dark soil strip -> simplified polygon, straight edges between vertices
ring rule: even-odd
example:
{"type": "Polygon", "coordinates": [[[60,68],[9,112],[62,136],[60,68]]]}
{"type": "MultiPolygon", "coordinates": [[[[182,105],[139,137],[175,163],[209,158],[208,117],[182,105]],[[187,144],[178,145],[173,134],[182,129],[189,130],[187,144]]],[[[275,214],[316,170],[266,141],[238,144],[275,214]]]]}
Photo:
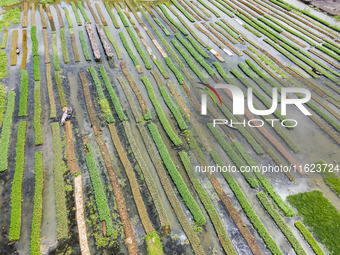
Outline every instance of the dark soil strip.
{"type": "Polygon", "coordinates": [[[112,140],[115,146],[126,173],[128,177],[133,196],[135,202],[137,207],[137,209],[146,233],[149,234],[153,232],[154,230],[148,215],[142,198],[134,171],[121,143],[114,124],[112,123],[108,125],[110,132],[112,140]]]}
{"type": "Polygon", "coordinates": [[[200,241],[196,233],[193,229],[191,225],[188,221],[176,196],[172,187],[170,181],[157,153],[156,153],[144,126],[140,122],[137,125],[141,134],[149,155],[154,165],[162,185],[164,190],[175,213],[188,239],[191,244],[193,250],[196,255],[201,255],[205,254],[204,250],[200,243],[200,241]]]}
{"type": "Polygon", "coordinates": [[[51,62],[50,60],[49,47],[48,36],[48,32],[47,30],[43,30],[44,42],[44,47],[45,63],[47,64],[51,62]]]}
{"type": "Polygon", "coordinates": [[[117,77],[117,79],[119,82],[124,92],[130,106],[130,108],[134,116],[137,123],[141,121],[141,118],[139,113],[135,105],[134,100],[132,96],[132,95],[128,89],[128,88],[124,79],[122,78],[124,77],[117,77]]]}
{"type": "Polygon", "coordinates": [[[67,157],[71,173],[74,175],[79,172],[77,164],[74,153],[73,139],[72,132],[71,122],[70,121],[66,121],[68,122],[65,122],[66,142],[67,157]]]}
{"type": "Polygon", "coordinates": [[[99,19],[91,5],[89,0],[86,0],[87,5],[95,21],[95,24],[100,24],[100,23],[99,19]]]}
{"type": "Polygon", "coordinates": [[[11,60],[10,64],[11,66],[15,66],[16,65],[17,57],[16,49],[17,49],[18,32],[18,30],[14,30],[12,34],[12,41],[11,56],[11,60]]]}
{"type": "Polygon", "coordinates": [[[147,113],[147,106],[145,101],[136,84],[126,67],[126,62],[120,62],[121,68],[132,89],[135,94],[140,105],[143,113],[143,115],[147,113]]]}
{"type": "Polygon", "coordinates": [[[57,14],[60,28],[64,28],[65,27],[61,13],[59,7],[56,5],[53,6],[55,7],[57,14]]]}
{"type": "Polygon", "coordinates": [[[39,4],[39,10],[41,18],[42,24],[42,28],[45,29],[47,28],[46,20],[44,15],[43,8],[42,4],[39,4]]]}
{"type": "Polygon", "coordinates": [[[29,2],[24,2],[23,14],[22,27],[25,28],[28,26],[27,16],[28,14],[29,2]]]}
{"type": "Polygon", "coordinates": [[[50,11],[50,9],[48,5],[46,6],[46,10],[50,24],[51,28],[52,31],[56,31],[55,24],[53,20],[53,17],[50,11]]]}
{"type": "Polygon", "coordinates": [[[107,169],[110,179],[117,205],[117,207],[120,217],[124,231],[125,237],[125,242],[128,249],[129,255],[138,255],[138,249],[134,234],[131,226],[126,207],[124,197],[117,178],[109,152],[105,143],[101,136],[97,136],[96,141],[100,149],[102,157],[103,157],[105,165],[107,169]]]}
{"type": "Polygon", "coordinates": [[[160,17],[164,20],[174,33],[177,33],[178,31],[176,27],[165,17],[161,11],[159,11],[156,5],[153,5],[152,7],[160,17]]]}
{"type": "Polygon", "coordinates": [[[72,49],[74,54],[75,60],[75,62],[80,62],[80,60],[79,53],[78,53],[75,41],[75,36],[74,34],[70,34],[71,42],[72,49]]]}
{"type": "Polygon", "coordinates": [[[50,64],[46,64],[46,73],[47,85],[49,98],[50,104],[50,118],[56,118],[56,107],[54,95],[53,90],[53,86],[51,72],[51,64],[49,63],[50,64]]]}
{"type": "Polygon", "coordinates": [[[95,3],[96,8],[103,24],[105,26],[107,26],[107,23],[103,14],[101,11],[100,7],[98,3],[95,3]]]}
{"type": "Polygon", "coordinates": [[[84,72],[80,73],[79,72],[79,77],[80,77],[83,88],[86,105],[89,116],[94,132],[96,136],[101,134],[100,127],[96,117],[96,114],[92,103],[90,91],[89,89],[87,80],[84,72]]]}
{"type": "Polygon", "coordinates": [[[22,59],[21,70],[25,70],[26,69],[27,55],[27,30],[23,30],[22,33],[23,31],[23,37],[22,42],[23,52],[22,59]]]}
{"type": "Polygon", "coordinates": [[[31,16],[31,27],[36,26],[35,15],[35,3],[32,3],[31,16]]]}

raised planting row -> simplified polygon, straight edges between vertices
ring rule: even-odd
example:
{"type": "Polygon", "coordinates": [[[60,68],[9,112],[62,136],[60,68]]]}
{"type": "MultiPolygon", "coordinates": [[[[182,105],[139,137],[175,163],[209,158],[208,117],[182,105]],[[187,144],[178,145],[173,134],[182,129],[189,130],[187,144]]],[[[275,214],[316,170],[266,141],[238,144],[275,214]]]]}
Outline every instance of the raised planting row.
{"type": "Polygon", "coordinates": [[[153,58],[153,61],[156,66],[161,73],[162,75],[165,79],[169,79],[169,75],[161,64],[158,60],[158,59],[153,58]]]}
{"type": "Polygon", "coordinates": [[[20,92],[19,111],[19,117],[23,117],[27,116],[27,110],[28,92],[28,88],[29,84],[28,79],[28,75],[26,70],[20,70],[20,79],[21,85],[20,92]]]}
{"type": "Polygon", "coordinates": [[[63,108],[68,106],[66,99],[65,94],[63,90],[62,84],[62,80],[61,77],[60,72],[55,72],[55,79],[57,87],[59,98],[61,104],[62,110],[63,108]]]}
{"type": "Polygon", "coordinates": [[[210,56],[201,48],[193,37],[189,36],[187,37],[186,37],[191,44],[200,55],[207,59],[210,59],[210,56]]]}
{"type": "Polygon", "coordinates": [[[145,86],[147,90],[150,99],[155,108],[157,114],[164,129],[171,140],[176,146],[181,146],[182,142],[175,132],[173,130],[161,107],[155,94],[152,86],[147,78],[148,77],[142,77],[141,79],[145,86]]]}
{"type": "Polygon", "coordinates": [[[120,216],[120,218],[124,231],[125,239],[125,243],[128,249],[129,254],[137,253],[138,248],[136,242],[130,222],[125,203],[124,197],[117,177],[114,168],[110,154],[108,149],[104,141],[101,136],[97,136],[96,141],[100,149],[101,154],[104,160],[105,165],[110,179],[114,194],[118,212],[120,216]]]}
{"type": "Polygon", "coordinates": [[[59,124],[57,121],[51,124],[53,140],[53,170],[54,188],[56,208],[57,230],[57,239],[60,240],[68,237],[68,212],[66,206],[66,198],[64,180],[63,174],[67,171],[66,166],[62,158],[63,155],[59,124]]]}
{"type": "Polygon", "coordinates": [[[35,145],[39,145],[43,144],[43,137],[41,125],[41,114],[42,110],[41,105],[40,83],[41,82],[35,82],[34,91],[34,111],[33,124],[35,136],[35,145]]]}
{"type": "Polygon", "coordinates": [[[158,4],[158,6],[161,10],[166,18],[185,36],[188,35],[188,32],[179,24],[170,16],[166,9],[162,4],[158,4]]]}
{"type": "Polygon", "coordinates": [[[52,31],[52,45],[53,59],[54,67],[56,71],[61,71],[59,60],[58,54],[57,41],[56,32],[54,31],[52,31]]]}
{"type": "Polygon", "coordinates": [[[234,10],[230,8],[227,4],[222,1],[216,0],[216,1],[215,3],[215,1],[210,0],[208,1],[221,11],[226,14],[231,18],[235,17],[234,16],[233,14],[229,12],[224,8],[221,6],[222,5],[225,7],[229,10],[233,12],[234,12],[234,10]],[[220,3],[221,5],[219,5],[216,2],[220,3]]]}
{"type": "Polygon", "coordinates": [[[313,236],[309,231],[304,225],[302,222],[298,221],[294,223],[295,227],[299,230],[305,239],[306,240],[317,255],[323,255],[325,254],[313,236]]]}
{"type": "Polygon", "coordinates": [[[94,82],[97,94],[99,101],[99,105],[100,105],[104,116],[107,123],[113,123],[115,120],[113,116],[111,111],[110,106],[103,92],[102,86],[101,85],[101,81],[100,81],[97,73],[93,66],[90,66],[89,69],[88,69],[91,75],[94,82]]]}
{"type": "Polygon", "coordinates": [[[117,54],[117,56],[118,60],[122,60],[123,58],[123,56],[119,47],[115,40],[113,38],[111,33],[110,32],[108,27],[104,27],[104,30],[107,37],[110,42],[114,48],[117,54]]]}
{"type": "MultiPolygon", "coordinates": [[[[180,34],[176,33],[175,36],[181,43],[189,52],[195,59],[207,72],[210,76],[214,75],[215,73],[215,72],[205,61],[197,52],[187,41],[180,36],[180,34]]],[[[193,38],[192,41],[194,41],[193,38]]],[[[198,44],[197,46],[199,47],[198,44]]]]}
{"type": "Polygon", "coordinates": [[[1,128],[3,120],[4,120],[4,114],[6,106],[7,89],[5,85],[1,83],[0,84],[0,128],[1,128]]]}
{"type": "Polygon", "coordinates": [[[218,12],[217,12],[212,8],[208,5],[206,4],[204,0],[199,0],[197,1],[201,4],[207,9],[211,12],[218,18],[220,18],[220,16],[218,12]]]}
{"type": "Polygon", "coordinates": [[[142,72],[142,70],[138,60],[131,49],[125,37],[123,32],[121,32],[123,31],[119,32],[119,35],[123,44],[124,47],[129,55],[135,66],[139,74],[140,73],[142,72]]]}
{"type": "Polygon", "coordinates": [[[108,13],[110,16],[114,26],[115,26],[116,29],[119,29],[120,27],[112,11],[109,3],[107,2],[104,3],[104,4],[108,13]]]}
{"type": "Polygon", "coordinates": [[[43,156],[42,152],[36,152],[35,155],[35,171],[34,169],[35,176],[34,199],[33,210],[32,225],[31,234],[30,251],[32,255],[40,255],[40,238],[41,224],[43,209],[43,156]]]}
{"type": "Polygon", "coordinates": [[[152,123],[148,125],[148,127],[150,132],[153,140],[155,143],[162,160],[179,192],[182,197],[183,201],[190,211],[197,225],[203,225],[206,221],[204,216],[201,210],[193,197],[190,192],[181,175],[178,171],[170,156],[168,151],[158,131],[156,124],[152,123]]]}
{"type": "Polygon", "coordinates": [[[1,49],[5,49],[7,44],[8,32],[8,30],[5,30],[3,35],[2,42],[0,47],[1,49]]]}
{"type": "Polygon", "coordinates": [[[315,112],[337,131],[340,132],[340,126],[339,122],[335,120],[326,113],[316,105],[311,102],[307,102],[307,106],[313,110],[315,112]]]}
{"type": "MultiPolygon", "coordinates": [[[[237,70],[233,69],[229,71],[247,87],[250,88],[252,88],[252,92],[269,110],[272,105],[271,104],[258,90],[241,75],[237,70]]],[[[274,110],[273,114],[282,121],[286,120],[286,118],[280,114],[278,110],[274,110]]],[[[239,63],[238,66],[242,69],[246,68],[245,67],[245,64],[243,63],[239,63]]],[[[293,126],[291,122],[289,121],[285,121],[285,122],[287,125],[289,127],[293,126]]]]}
{"type": "Polygon", "coordinates": [[[157,153],[154,148],[145,128],[142,123],[138,123],[137,126],[139,130],[145,144],[146,148],[159,177],[161,183],[164,191],[179,222],[183,229],[183,230],[187,237],[195,254],[199,254],[201,255],[205,254],[203,248],[199,239],[191,224],[189,222],[185,214],[184,213],[181,205],[177,198],[167,174],[161,162],[157,153]]]}
{"type": "Polygon", "coordinates": [[[67,50],[66,39],[65,29],[64,28],[60,28],[61,43],[63,56],[64,60],[64,61],[66,64],[70,62],[69,55],[67,50]]]}
{"type": "Polygon", "coordinates": [[[192,70],[196,75],[202,82],[207,84],[208,83],[204,75],[203,74],[195,64],[187,53],[183,50],[179,44],[175,39],[171,39],[172,44],[173,44],[178,51],[182,56],[192,70]]]}
{"type": "Polygon", "coordinates": [[[265,209],[272,218],[276,224],[280,229],[282,232],[286,237],[292,246],[295,251],[297,255],[302,254],[307,255],[303,248],[299,242],[296,238],[291,230],[287,224],[274,207],[269,200],[267,196],[264,192],[258,192],[256,195],[265,209]]]}
{"type": "Polygon", "coordinates": [[[38,49],[38,44],[37,33],[37,29],[34,25],[31,29],[31,34],[32,46],[32,50],[33,56],[39,56],[38,49]]]}
{"type": "Polygon", "coordinates": [[[100,72],[107,90],[109,94],[115,110],[121,122],[128,120],[121,105],[119,101],[119,99],[113,88],[113,87],[107,74],[104,66],[100,66],[100,72]]]}
{"type": "Polygon", "coordinates": [[[106,195],[103,186],[99,172],[96,164],[96,160],[93,153],[91,144],[89,143],[85,144],[86,148],[85,147],[86,153],[86,160],[87,166],[89,171],[94,192],[97,207],[100,219],[100,221],[105,221],[106,225],[107,232],[107,236],[111,236],[113,233],[113,229],[111,215],[106,195]]]}
{"type": "Polygon", "coordinates": [[[77,4],[80,11],[85,21],[91,23],[91,22],[85,11],[85,10],[81,1],[78,1],[77,4]]]}
{"type": "Polygon", "coordinates": [[[197,176],[195,174],[191,167],[191,163],[189,157],[185,151],[178,152],[182,162],[182,163],[191,182],[200,199],[212,222],[218,236],[221,244],[223,248],[227,254],[237,254],[230,240],[219,215],[212,202],[208,193],[204,188],[197,176]]]}
{"type": "Polygon", "coordinates": [[[331,57],[338,61],[340,61],[340,56],[338,56],[332,52],[325,48],[319,45],[315,45],[315,48],[321,51],[331,57]]]}
{"type": "Polygon", "coordinates": [[[299,12],[311,18],[328,27],[338,32],[340,32],[340,28],[339,28],[336,26],[332,25],[326,21],[312,14],[307,10],[304,10],[300,9],[293,5],[289,4],[286,2],[282,0],[276,0],[278,1],[273,0],[269,0],[269,1],[279,5],[281,7],[287,10],[287,11],[294,10],[299,12]]]}
{"type": "Polygon", "coordinates": [[[16,95],[14,91],[9,91],[7,97],[7,108],[3,123],[1,132],[0,147],[0,172],[7,170],[8,166],[8,152],[11,138],[12,128],[13,115],[15,107],[15,97],[16,95]]]}
{"type": "Polygon", "coordinates": [[[130,27],[126,28],[126,29],[136,49],[145,65],[146,69],[150,70],[151,68],[152,70],[152,66],[147,56],[142,48],[140,43],[138,42],[137,38],[134,34],[131,28],[130,27]]]}
{"type": "Polygon", "coordinates": [[[125,27],[129,27],[129,24],[126,19],[122,11],[121,11],[119,6],[118,3],[115,2],[113,3],[115,8],[116,8],[118,14],[124,26],[125,27]]]}
{"type": "MultiPolygon", "coordinates": [[[[227,154],[228,156],[232,161],[238,169],[239,169],[245,165],[242,160],[240,156],[234,151],[230,143],[225,140],[225,139],[216,127],[213,127],[213,124],[209,123],[208,122],[208,127],[212,134],[223,149],[227,154]]],[[[252,188],[256,188],[259,186],[257,181],[255,177],[249,172],[244,172],[243,175],[249,184],[252,188]]]]}
{"type": "Polygon", "coordinates": [[[183,118],[178,109],[174,104],[171,99],[165,87],[163,86],[159,88],[161,94],[166,104],[172,113],[176,120],[181,130],[186,130],[187,128],[187,126],[183,118]]]}
{"type": "MultiPolygon", "coordinates": [[[[10,64],[11,66],[15,66],[17,61],[17,56],[16,51],[17,47],[18,35],[18,30],[13,30],[12,35],[12,43],[10,59],[10,64]]],[[[6,64],[7,62],[3,63],[1,63],[7,66],[6,64]]],[[[2,52],[5,54],[5,52],[1,51],[2,52]]]]}
{"type": "MultiPolygon", "coordinates": [[[[283,255],[283,254],[279,247],[272,238],[263,224],[257,215],[247,198],[231,173],[222,171],[222,174],[227,182],[245,213],[253,226],[265,243],[272,254],[283,255]]],[[[225,165],[219,156],[215,151],[211,151],[210,154],[212,158],[216,164],[221,166],[225,165]]]]}
{"type": "MultiPolygon", "coordinates": [[[[285,203],[281,196],[277,194],[270,182],[267,180],[263,174],[258,172],[259,171],[255,171],[254,173],[261,185],[264,189],[270,196],[276,204],[285,215],[287,217],[293,217],[295,214],[293,210],[289,205],[285,203]]],[[[257,166],[257,164],[251,157],[242,145],[238,142],[233,142],[233,144],[242,156],[246,162],[248,166],[257,166]]]]}
{"type": "Polygon", "coordinates": [[[340,220],[340,213],[334,206],[320,191],[314,190],[314,191],[297,194],[288,196],[287,199],[290,204],[295,207],[297,211],[299,216],[303,219],[303,222],[327,248],[331,254],[337,254],[340,248],[340,239],[333,237],[337,235],[339,227],[338,227],[340,220]]]}
{"type": "MultiPolygon", "coordinates": [[[[176,0],[170,0],[183,15],[191,22],[195,22],[195,19],[189,15],[187,11],[178,4],[176,0]]],[[[168,3],[164,3],[167,4],[168,6],[168,3]]]]}
{"type": "Polygon", "coordinates": [[[174,74],[179,84],[182,85],[184,84],[184,78],[181,73],[175,66],[169,57],[168,57],[164,59],[165,61],[165,62],[169,68],[174,74]]]}
{"type": "Polygon", "coordinates": [[[19,123],[18,128],[17,142],[16,149],[16,156],[15,161],[16,163],[14,176],[12,184],[11,203],[11,216],[9,236],[9,241],[15,241],[20,239],[21,226],[22,216],[22,187],[24,171],[25,159],[26,130],[27,125],[26,121],[24,121],[19,123]]]}
{"type": "Polygon", "coordinates": [[[319,161],[315,163],[316,169],[315,171],[320,173],[323,177],[325,182],[329,185],[332,190],[337,193],[338,196],[340,196],[340,181],[339,177],[338,177],[335,172],[338,171],[334,169],[329,167],[326,163],[320,160],[321,161],[319,161]]]}
{"type": "Polygon", "coordinates": [[[171,229],[170,222],[168,218],[167,214],[157,188],[154,177],[145,162],[142,154],[138,147],[134,138],[134,135],[131,130],[130,124],[126,120],[123,124],[125,132],[133,153],[140,168],[143,174],[144,179],[151,196],[159,217],[162,229],[163,234],[167,235],[171,233],[171,229]]]}
{"type": "Polygon", "coordinates": [[[134,201],[135,201],[138,213],[140,217],[143,226],[146,233],[147,234],[154,232],[154,229],[148,214],[140,191],[135,172],[134,171],[121,142],[116,128],[114,124],[110,124],[108,125],[110,132],[111,138],[118,153],[119,157],[129,181],[134,201]]]}
{"type": "Polygon", "coordinates": [[[78,26],[81,26],[82,24],[79,13],[76,6],[74,2],[69,3],[71,4],[73,10],[78,26]]]}
{"type": "Polygon", "coordinates": [[[88,49],[87,44],[83,30],[80,30],[79,32],[79,36],[82,48],[86,61],[91,61],[91,57],[88,49]]]}
{"type": "Polygon", "coordinates": [[[38,56],[34,56],[33,59],[33,63],[34,79],[36,81],[40,81],[40,64],[39,66],[40,57],[38,56]]]}

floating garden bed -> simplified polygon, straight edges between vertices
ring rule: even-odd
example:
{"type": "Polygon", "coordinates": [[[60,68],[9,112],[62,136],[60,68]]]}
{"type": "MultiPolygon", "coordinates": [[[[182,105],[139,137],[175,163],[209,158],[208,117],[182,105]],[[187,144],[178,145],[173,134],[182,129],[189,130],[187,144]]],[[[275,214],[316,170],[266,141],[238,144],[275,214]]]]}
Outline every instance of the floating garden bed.
{"type": "Polygon", "coordinates": [[[30,250],[31,254],[39,254],[40,252],[40,241],[41,223],[43,211],[43,163],[42,152],[36,152],[35,155],[35,169],[34,171],[35,175],[34,200],[33,209],[32,228],[31,235],[30,250]]]}
{"type": "Polygon", "coordinates": [[[2,172],[8,169],[8,154],[10,142],[11,139],[13,115],[15,107],[15,97],[16,95],[14,91],[9,91],[7,95],[7,107],[6,112],[3,123],[1,133],[0,148],[1,152],[0,157],[0,172],[2,172]]]}
{"type": "Polygon", "coordinates": [[[111,3],[105,2],[104,4],[109,15],[110,16],[114,26],[117,29],[121,28],[120,27],[111,9],[110,4],[111,3]]]}
{"type": "Polygon", "coordinates": [[[190,192],[182,177],[175,166],[161,137],[155,124],[152,123],[148,125],[149,130],[158,150],[163,162],[176,186],[178,191],[181,195],[184,202],[192,214],[197,225],[203,225],[206,221],[204,216],[190,192]]]}
{"type": "Polygon", "coordinates": [[[86,22],[91,23],[91,22],[85,11],[85,10],[81,1],[78,1],[77,4],[80,11],[83,17],[86,22]]]}
{"type": "Polygon", "coordinates": [[[119,99],[112,86],[109,78],[105,70],[105,68],[104,66],[100,66],[100,72],[107,90],[109,94],[115,110],[121,122],[128,120],[121,105],[119,101],[119,99]]]}
{"type": "Polygon", "coordinates": [[[135,66],[139,74],[143,72],[138,60],[131,49],[125,37],[123,32],[119,32],[119,35],[123,44],[123,45],[131,59],[135,66]]]}
{"type": "Polygon", "coordinates": [[[86,158],[86,163],[89,171],[94,192],[96,203],[96,204],[100,219],[100,221],[105,221],[106,225],[107,236],[111,236],[113,233],[113,229],[110,209],[109,208],[107,199],[103,186],[99,172],[99,171],[96,164],[96,160],[93,153],[91,143],[87,143],[83,145],[86,146],[85,150],[86,155],[85,160],[86,158]]]}
{"type": "Polygon", "coordinates": [[[338,224],[340,220],[340,214],[337,210],[332,204],[320,191],[314,190],[314,191],[297,194],[288,196],[287,199],[290,204],[295,207],[297,211],[299,216],[303,219],[304,224],[310,228],[310,229],[322,243],[326,246],[330,253],[336,254],[338,252],[340,245],[340,240],[336,238],[334,239],[338,232],[338,224]]]}
{"type": "MultiPolygon", "coordinates": [[[[265,227],[257,215],[252,206],[245,195],[233,176],[227,172],[222,172],[223,175],[229,186],[235,195],[242,208],[253,226],[263,240],[269,250],[274,254],[283,254],[279,247],[270,235],[265,227]]],[[[224,164],[219,156],[215,151],[211,151],[210,154],[217,165],[224,165],[224,164]]]]}
{"type": "Polygon", "coordinates": [[[184,79],[181,73],[175,66],[169,57],[165,58],[165,61],[167,65],[174,74],[179,84],[182,85],[184,84],[184,79]]]}
{"type": "Polygon", "coordinates": [[[83,51],[86,61],[91,61],[91,57],[89,52],[88,49],[87,44],[84,33],[81,29],[79,32],[79,36],[83,51]]]}
{"type": "Polygon", "coordinates": [[[306,240],[317,255],[323,255],[325,254],[313,236],[309,231],[303,224],[302,222],[298,221],[294,223],[295,227],[299,230],[305,239],[306,240]]]}
{"type": "Polygon", "coordinates": [[[185,36],[188,35],[188,32],[172,18],[171,17],[162,4],[158,4],[158,6],[161,10],[166,18],[185,36]]]}
{"type": "Polygon", "coordinates": [[[173,130],[169,122],[164,113],[160,104],[159,103],[155,94],[152,86],[147,78],[148,77],[142,77],[141,79],[144,84],[146,88],[151,101],[154,106],[161,123],[164,128],[164,129],[171,140],[174,144],[174,145],[179,146],[183,143],[182,142],[177,135],[173,130]]]}
{"type": "Polygon", "coordinates": [[[16,147],[15,170],[12,187],[11,200],[11,216],[9,236],[9,241],[15,241],[20,239],[21,228],[22,222],[22,188],[24,172],[25,158],[26,131],[27,123],[24,121],[19,123],[18,128],[17,143],[16,147]]]}
{"type": "Polygon", "coordinates": [[[23,117],[27,116],[27,110],[28,92],[28,88],[29,84],[27,71],[25,70],[20,70],[20,79],[21,85],[20,92],[19,111],[19,117],[23,117]]]}
{"type": "Polygon", "coordinates": [[[89,69],[88,69],[93,79],[95,86],[97,94],[99,101],[98,101],[104,116],[107,123],[113,123],[115,120],[113,116],[111,111],[110,106],[103,92],[102,86],[101,85],[101,81],[100,81],[97,73],[93,66],[90,66],[89,69]]]}
{"type": "Polygon", "coordinates": [[[34,91],[34,111],[33,124],[35,136],[35,145],[42,145],[43,143],[43,137],[41,125],[41,114],[42,110],[41,105],[40,83],[41,82],[35,82],[34,91]]]}
{"type": "Polygon", "coordinates": [[[57,122],[51,123],[53,142],[53,170],[54,182],[55,198],[56,208],[57,230],[57,239],[60,240],[68,237],[68,214],[66,206],[66,198],[64,180],[63,174],[67,171],[66,166],[62,158],[63,157],[62,144],[60,133],[59,123],[57,122]]]}
{"type": "Polygon", "coordinates": [[[256,195],[265,209],[272,218],[276,224],[288,240],[297,254],[307,254],[299,242],[296,238],[291,230],[287,224],[270,202],[267,196],[264,192],[258,192],[256,195]]]}

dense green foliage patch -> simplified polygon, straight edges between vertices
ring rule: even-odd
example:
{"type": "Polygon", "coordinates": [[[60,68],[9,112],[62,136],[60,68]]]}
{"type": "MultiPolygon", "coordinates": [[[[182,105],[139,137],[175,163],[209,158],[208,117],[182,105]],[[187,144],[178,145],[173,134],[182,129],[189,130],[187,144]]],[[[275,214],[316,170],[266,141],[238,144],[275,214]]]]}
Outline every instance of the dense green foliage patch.
{"type": "Polygon", "coordinates": [[[0,154],[0,172],[7,170],[8,166],[8,153],[10,142],[11,135],[12,131],[12,127],[13,115],[15,107],[15,97],[16,95],[14,91],[9,91],[7,97],[7,108],[1,132],[0,149],[1,153],[0,154]]]}
{"type": "Polygon", "coordinates": [[[18,128],[18,132],[16,150],[16,156],[15,160],[16,164],[12,187],[11,202],[11,218],[9,236],[9,241],[14,241],[20,239],[21,226],[22,218],[22,187],[24,170],[25,160],[25,155],[26,133],[26,129],[27,125],[25,121],[19,123],[18,128]]]}
{"type": "Polygon", "coordinates": [[[295,227],[298,228],[301,233],[312,248],[317,255],[323,255],[325,254],[322,250],[317,242],[313,236],[309,231],[303,224],[302,222],[298,221],[294,223],[295,227]]]}
{"type": "Polygon", "coordinates": [[[100,221],[104,221],[106,222],[107,232],[107,236],[111,236],[113,233],[112,218],[111,220],[110,211],[107,199],[101,179],[96,163],[96,160],[93,153],[91,144],[87,143],[86,146],[88,152],[86,156],[86,161],[87,165],[90,175],[93,188],[95,196],[96,203],[100,219],[100,221]]]}
{"type": "Polygon", "coordinates": [[[36,255],[40,254],[40,237],[41,225],[43,205],[43,171],[42,152],[36,152],[35,155],[35,172],[34,170],[35,175],[34,200],[33,211],[32,226],[31,235],[30,250],[32,255],[36,255]]]}
{"type": "Polygon", "coordinates": [[[306,192],[294,195],[291,195],[287,197],[288,202],[297,209],[298,214],[303,220],[303,221],[326,247],[328,248],[331,254],[337,254],[340,249],[340,239],[334,237],[338,236],[340,225],[340,213],[324,195],[319,191],[315,190],[310,192],[306,192]]]}

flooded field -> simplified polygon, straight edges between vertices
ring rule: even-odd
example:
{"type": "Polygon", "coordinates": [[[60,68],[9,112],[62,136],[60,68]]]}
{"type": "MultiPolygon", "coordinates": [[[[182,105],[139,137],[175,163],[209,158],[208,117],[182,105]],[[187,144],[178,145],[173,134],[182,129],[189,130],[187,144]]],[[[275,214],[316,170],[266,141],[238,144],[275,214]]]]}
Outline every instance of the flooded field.
{"type": "Polygon", "coordinates": [[[0,228],[0,254],[271,254],[340,254],[340,241],[335,234],[340,225],[340,183],[339,178],[340,146],[340,27],[336,19],[295,0],[257,0],[81,1],[32,1],[0,0],[0,228]],[[320,222],[312,221],[314,211],[305,211],[298,201],[300,196],[313,204],[313,197],[324,204],[315,206],[320,222]],[[241,100],[243,112],[235,112],[241,100]],[[274,167],[289,170],[270,172],[274,167]],[[283,113],[283,104],[287,103],[287,112],[283,113]],[[234,171],[217,171],[230,168],[234,171]]]}

